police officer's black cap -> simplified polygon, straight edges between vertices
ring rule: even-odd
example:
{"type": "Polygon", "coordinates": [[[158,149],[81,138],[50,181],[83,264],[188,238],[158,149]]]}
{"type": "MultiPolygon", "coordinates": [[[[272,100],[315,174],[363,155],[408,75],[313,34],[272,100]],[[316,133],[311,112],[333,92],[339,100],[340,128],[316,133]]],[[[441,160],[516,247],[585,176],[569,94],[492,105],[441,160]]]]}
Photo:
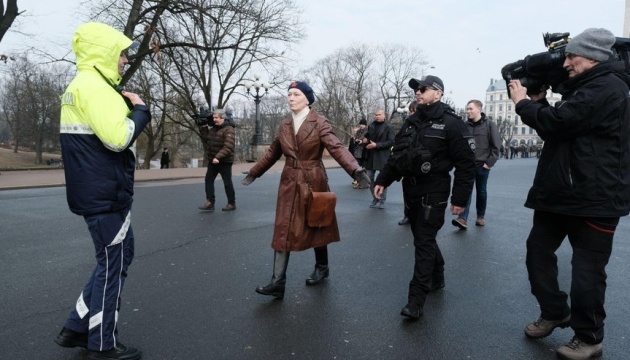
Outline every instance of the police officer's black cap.
{"type": "Polygon", "coordinates": [[[409,81],[409,86],[415,91],[422,86],[430,87],[440,91],[444,92],[444,85],[442,80],[436,76],[428,75],[420,80],[413,78],[409,81]]]}

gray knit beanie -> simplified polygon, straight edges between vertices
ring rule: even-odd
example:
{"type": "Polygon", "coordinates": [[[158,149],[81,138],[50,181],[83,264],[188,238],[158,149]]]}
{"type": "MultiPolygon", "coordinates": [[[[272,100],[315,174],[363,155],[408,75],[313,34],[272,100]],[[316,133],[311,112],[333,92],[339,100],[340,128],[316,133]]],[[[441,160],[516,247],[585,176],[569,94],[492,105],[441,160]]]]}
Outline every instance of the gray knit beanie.
{"type": "Polygon", "coordinates": [[[601,28],[589,28],[570,40],[565,49],[565,52],[601,62],[608,60],[612,53],[611,49],[616,40],[615,36],[609,30],[601,28]]]}

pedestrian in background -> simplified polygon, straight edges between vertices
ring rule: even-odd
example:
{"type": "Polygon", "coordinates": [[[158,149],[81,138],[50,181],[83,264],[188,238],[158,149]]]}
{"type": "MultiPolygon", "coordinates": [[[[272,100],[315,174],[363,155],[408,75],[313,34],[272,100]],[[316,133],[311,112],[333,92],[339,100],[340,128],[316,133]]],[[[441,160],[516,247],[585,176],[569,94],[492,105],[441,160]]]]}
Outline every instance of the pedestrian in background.
{"type": "Polygon", "coordinates": [[[368,127],[367,135],[361,140],[364,145],[367,152],[367,158],[365,163],[365,167],[372,184],[371,191],[373,199],[369,208],[385,209],[386,189],[381,195],[380,199],[374,196],[373,182],[377,172],[380,172],[387,161],[394,141],[395,134],[395,130],[390,124],[386,122],[386,117],[383,109],[376,109],[374,116],[374,120],[368,127]]]}
{"type": "Polygon", "coordinates": [[[299,81],[293,81],[288,88],[288,104],[292,115],[282,121],[270,146],[261,159],[252,167],[241,183],[247,186],[267,171],[284,155],[285,163],[280,179],[273,237],[271,245],[274,251],[273,275],[269,284],[257,287],[256,292],[260,294],[283,298],[285,291],[287,265],[291,252],[314,248],[315,256],[315,268],[306,281],[306,285],[316,285],[322,282],[329,276],[328,255],[327,245],[340,240],[338,225],[334,215],[330,226],[320,227],[311,227],[307,225],[306,211],[311,191],[324,192],[330,191],[328,184],[326,171],[322,162],[323,151],[325,148],[347,173],[357,180],[367,185],[369,179],[354,157],[335,135],[328,120],[310,107],[315,100],[313,91],[307,83],[299,81]]]}
{"type": "Polygon", "coordinates": [[[546,89],[525,89],[517,79],[509,83],[511,97],[524,124],[536,130],[544,141],[544,149],[538,163],[533,185],[528,194],[525,206],[534,210],[533,225],[527,241],[526,263],[532,293],[537,299],[540,309],[540,318],[525,327],[524,332],[530,338],[541,338],[549,335],[557,328],[572,327],[574,334],[572,340],[555,350],[559,358],[566,359],[587,359],[601,356],[603,351],[605,309],[604,302],[607,285],[606,267],[611,256],[614,235],[620,218],[630,213],[630,105],[629,101],[630,81],[624,62],[611,59],[613,45],[617,38],[607,29],[591,28],[574,37],[566,46],[563,67],[568,73],[568,79],[558,85],[556,92],[562,94],[562,100],[551,106],[546,99],[546,89]],[[573,251],[571,263],[570,307],[567,303],[568,295],[560,289],[556,251],[561,245],[567,236],[573,251]]]}
{"type": "Polygon", "coordinates": [[[222,211],[236,211],[235,192],[232,180],[232,168],[234,160],[234,154],[235,138],[234,127],[225,119],[225,111],[222,109],[215,109],[212,115],[213,122],[211,127],[207,124],[201,127],[201,134],[208,161],[207,170],[205,178],[205,186],[206,202],[198,209],[206,211],[215,211],[215,187],[214,185],[217,175],[221,175],[227,199],[227,203],[222,209],[222,211]]]}
{"type": "Polygon", "coordinates": [[[162,152],[160,160],[161,168],[161,169],[168,168],[169,168],[170,158],[169,153],[167,148],[165,147],[162,152]]]}
{"type": "Polygon", "coordinates": [[[134,256],[134,237],[131,225],[131,207],[133,202],[135,161],[134,142],[152,118],[149,109],[138,95],[127,91],[118,92],[116,86],[120,83],[125,66],[128,62],[126,52],[133,44],[124,34],[102,23],[87,23],[78,27],[73,37],[72,48],[76,56],[77,73],[61,98],[60,137],[66,183],[66,194],[69,207],[73,213],[83,216],[88,226],[95,249],[97,265],[79,297],[62,330],[55,340],[58,345],[65,347],[80,347],[88,349],[87,359],[140,359],[142,354],[138,349],[123,345],[118,339],[118,316],[121,303],[121,294],[129,266],[134,256]]]}
{"type": "MultiPolygon", "coordinates": [[[[478,100],[471,100],[467,103],[466,112],[468,120],[466,123],[475,142],[475,161],[476,173],[475,178],[476,200],[476,217],[475,225],[480,226],[485,226],[485,215],[487,204],[487,183],[490,171],[498,159],[500,139],[498,129],[494,122],[485,115],[482,111],[482,103],[478,100]]],[[[467,230],[467,220],[470,209],[472,196],[468,201],[465,211],[456,218],[452,220],[452,224],[463,230],[467,230]]]]}
{"type": "MultiPolygon", "coordinates": [[[[407,207],[403,200],[403,210],[404,216],[398,223],[398,225],[408,225],[409,223],[409,219],[407,211],[407,207]]],[[[408,108],[409,112],[409,116],[405,119],[405,121],[411,117],[416,111],[417,103],[415,100],[410,103],[408,108]]],[[[403,123],[403,127],[405,126],[403,123]]]]}
{"type": "MultiPolygon", "coordinates": [[[[365,144],[363,144],[362,140],[367,133],[367,120],[363,117],[359,122],[359,127],[356,131],[353,138],[351,139],[352,143],[349,148],[351,152],[357,161],[358,165],[362,167],[364,166],[367,155],[365,148],[365,144]]],[[[353,188],[361,188],[359,182],[355,180],[353,184],[353,188]]]]}

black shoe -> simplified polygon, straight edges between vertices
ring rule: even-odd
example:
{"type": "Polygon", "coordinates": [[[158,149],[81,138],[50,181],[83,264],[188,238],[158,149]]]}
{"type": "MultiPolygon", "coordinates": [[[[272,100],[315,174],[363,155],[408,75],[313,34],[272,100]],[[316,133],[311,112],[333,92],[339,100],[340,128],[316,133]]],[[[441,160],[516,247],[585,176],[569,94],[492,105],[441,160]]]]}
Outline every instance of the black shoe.
{"type": "Polygon", "coordinates": [[[422,315],[422,313],[423,313],[421,308],[415,305],[411,304],[407,304],[401,311],[400,313],[401,315],[409,318],[414,320],[418,320],[422,315]]]}
{"type": "Polygon", "coordinates": [[[445,287],[445,282],[443,274],[441,277],[434,277],[432,283],[432,285],[430,291],[436,291],[441,289],[445,287]]]}
{"type": "Polygon", "coordinates": [[[87,348],[88,340],[88,333],[79,333],[68,329],[64,327],[54,341],[60,346],[67,348],[72,348],[76,347],[87,348]]]}
{"type": "Polygon", "coordinates": [[[142,356],[142,352],[136,348],[128,347],[120,343],[118,343],[114,348],[106,351],[88,351],[87,360],[107,360],[111,359],[124,360],[139,360],[142,356]]]}
{"type": "Polygon", "coordinates": [[[398,222],[398,225],[405,225],[409,224],[409,218],[405,216],[403,219],[398,222]]]}
{"type": "Polygon", "coordinates": [[[329,269],[327,265],[325,266],[316,265],[315,268],[311,274],[306,280],[306,285],[315,285],[321,283],[326,278],[329,276],[329,269]]]}
{"type": "Polygon", "coordinates": [[[285,285],[283,284],[277,284],[271,283],[265,286],[260,286],[255,289],[256,292],[263,295],[269,295],[278,298],[282,299],[284,296],[285,289],[285,285]]]}
{"type": "Polygon", "coordinates": [[[369,207],[372,208],[378,208],[378,206],[380,201],[377,199],[373,199],[373,200],[370,205],[369,207]]]}

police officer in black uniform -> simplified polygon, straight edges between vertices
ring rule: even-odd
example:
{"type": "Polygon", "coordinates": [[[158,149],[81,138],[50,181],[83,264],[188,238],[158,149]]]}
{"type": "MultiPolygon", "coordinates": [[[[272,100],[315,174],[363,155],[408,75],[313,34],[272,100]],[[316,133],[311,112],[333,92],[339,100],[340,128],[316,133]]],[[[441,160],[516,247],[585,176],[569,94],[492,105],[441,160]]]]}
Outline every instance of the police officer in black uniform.
{"type": "Polygon", "coordinates": [[[420,319],[428,292],[444,288],[444,260],[436,241],[437,233],[444,223],[444,218],[450,192],[451,181],[449,172],[455,167],[451,201],[451,212],[455,215],[462,213],[471,194],[475,174],[474,155],[474,141],[463,121],[454,114],[449,106],[441,102],[445,86],[440,78],[430,75],[421,80],[411,79],[408,85],[414,90],[418,104],[417,110],[405,123],[396,136],[392,153],[375,182],[374,196],[380,197],[384,189],[394,182],[402,179],[404,200],[414,238],[415,256],[414,274],[409,286],[408,304],[402,309],[401,314],[411,319],[420,319]]]}

